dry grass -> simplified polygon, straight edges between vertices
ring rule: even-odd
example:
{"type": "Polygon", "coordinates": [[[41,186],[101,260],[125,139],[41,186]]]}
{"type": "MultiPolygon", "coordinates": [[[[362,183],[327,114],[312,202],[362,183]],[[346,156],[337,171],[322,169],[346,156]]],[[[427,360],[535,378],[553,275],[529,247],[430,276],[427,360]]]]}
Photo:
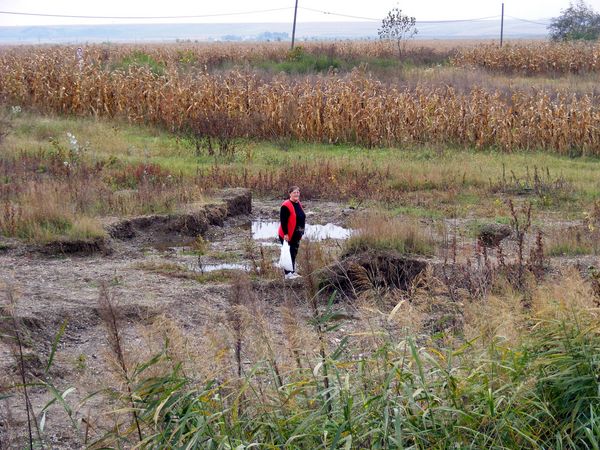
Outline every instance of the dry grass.
{"type": "Polygon", "coordinates": [[[488,345],[492,340],[498,337],[513,344],[518,343],[526,329],[528,312],[523,306],[522,293],[516,292],[506,280],[498,279],[493,289],[493,293],[483,301],[466,302],[464,311],[465,319],[465,336],[466,340],[481,339],[484,346],[488,345]]]}
{"type": "Polygon", "coordinates": [[[393,218],[381,213],[360,217],[352,223],[352,228],[358,232],[351,236],[345,244],[346,253],[371,250],[394,250],[404,254],[431,255],[435,253],[435,244],[431,231],[427,231],[427,226],[414,219],[393,218]]]}
{"type": "MultiPolygon", "coordinates": [[[[498,284],[495,293],[483,301],[471,301],[465,306],[464,323],[457,336],[429,338],[423,335],[421,344],[415,344],[413,335],[424,329],[417,326],[440,312],[441,302],[431,295],[437,288],[432,284],[401,294],[384,308],[382,303],[375,304],[363,298],[358,305],[347,305],[361,320],[351,325],[348,313],[321,304],[312,316],[312,346],[304,343],[310,331],[298,323],[298,307],[288,302],[282,310],[286,330],[284,336],[271,333],[273,318],[266,321],[256,300],[237,302],[230,315],[227,335],[214,340],[214,348],[228,370],[219,371],[219,386],[193,396],[208,407],[211,398],[227,404],[236,420],[257,424],[272,419],[292,421],[295,414],[306,414],[305,427],[312,420],[321,428],[333,417],[340,418],[355,406],[355,414],[361,415],[377,399],[403,399],[406,392],[420,399],[418,411],[434,409],[438,420],[456,420],[456,415],[443,416],[446,401],[454,413],[457,409],[473,411],[465,426],[444,428],[462,431],[451,435],[422,421],[396,422],[406,433],[415,432],[417,437],[406,438],[412,443],[426,432],[430,443],[437,434],[440,443],[472,441],[473,436],[465,437],[462,432],[467,427],[480,430],[483,423],[503,427],[505,414],[520,414],[531,408],[539,413],[550,407],[560,409],[560,402],[550,405],[533,403],[535,396],[522,398],[524,384],[541,390],[554,379],[528,372],[528,367],[540,367],[569,381],[569,370],[559,372],[562,362],[581,364],[575,345],[584,329],[586,338],[597,338],[597,328],[589,328],[597,314],[591,302],[589,289],[577,274],[568,274],[557,283],[535,286],[530,305],[524,305],[520,294],[498,284]],[[552,347],[552,339],[564,339],[567,350],[557,355],[560,359],[546,358],[546,351],[552,347]],[[288,343],[289,352],[272,352],[282,341],[288,343]],[[437,392],[434,403],[426,395],[418,397],[420,391],[437,392]],[[573,324],[574,311],[580,312],[581,328],[573,324]],[[391,374],[398,376],[398,384],[386,385],[391,374]],[[490,402],[503,414],[487,413],[490,402]],[[257,329],[249,328],[246,318],[250,314],[257,329]],[[438,304],[433,310],[426,309],[432,300],[438,304]],[[486,415],[481,421],[475,419],[475,412],[486,415]],[[320,351],[312,353],[303,350],[321,347],[320,351]],[[240,354],[244,355],[244,363],[240,366],[240,354]],[[344,330],[335,323],[342,321],[344,330]]],[[[382,418],[367,426],[363,418],[352,426],[353,442],[368,442],[382,418]]],[[[498,433],[492,430],[489,438],[511,448],[536,448],[524,445],[520,435],[498,433]]],[[[241,442],[247,439],[235,427],[226,432],[227,438],[241,442]]],[[[523,422],[510,420],[510,430],[518,426],[535,436],[535,432],[523,422]]],[[[223,404],[213,402],[212,406],[222,415],[223,404]]],[[[269,435],[268,441],[279,442],[280,436],[269,435]]],[[[556,394],[560,398],[568,393],[560,389],[556,394]]],[[[170,435],[160,434],[155,439],[163,439],[170,435]]],[[[294,439],[311,439],[305,434],[294,439]]],[[[243,292],[235,286],[231,292],[243,292]]],[[[198,425],[194,430],[203,434],[198,425]]]]}
{"type": "Polygon", "coordinates": [[[199,283],[227,283],[239,277],[239,271],[229,270],[217,270],[204,273],[199,273],[191,270],[179,264],[169,263],[161,261],[153,261],[148,261],[137,263],[133,266],[136,269],[169,277],[193,280],[199,283]]]}
{"type": "MultiPolygon", "coordinates": [[[[45,241],[57,236],[92,237],[101,232],[98,224],[104,216],[126,216],[177,211],[206,201],[212,190],[225,187],[248,187],[257,195],[280,195],[282,188],[291,182],[302,185],[304,197],[347,201],[354,205],[381,202],[404,214],[435,218],[471,214],[493,217],[504,213],[497,203],[503,195],[530,195],[540,209],[573,211],[578,219],[597,190],[597,162],[592,159],[567,159],[544,153],[504,153],[463,151],[440,144],[409,149],[374,149],[367,151],[357,147],[296,144],[286,151],[266,142],[247,143],[252,149],[252,157],[240,152],[231,160],[215,156],[196,156],[194,147],[179,137],[145,127],[126,126],[118,127],[115,122],[24,115],[13,120],[15,130],[7,137],[0,163],[0,226],[2,234],[34,241],[45,241]],[[72,155],[65,137],[68,130],[86,145],[87,150],[72,155]],[[37,139],[37,134],[55,138],[50,142],[37,139]],[[129,139],[137,145],[134,150],[127,147],[129,139]]],[[[257,250],[252,257],[259,267],[265,258],[257,250]]]]}
{"type": "Polygon", "coordinates": [[[464,305],[464,331],[466,340],[479,340],[481,345],[487,346],[495,339],[499,338],[510,345],[517,346],[528,339],[531,329],[532,317],[535,321],[568,320],[573,311],[583,311],[594,316],[598,314],[597,304],[591,290],[591,285],[584,279],[578,271],[570,269],[554,278],[534,287],[531,292],[531,298],[529,302],[524,302],[523,293],[516,291],[502,278],[497,279],[490,295],[482,301],[466,301],[464,305]]]}
{"type": "Polygon", "coordinates": [[[51,182],[45,182],[38,184],[29,181],[22,189],[21,193],[13,199],[1,199],[3,213],[0,217],[0,232],[5,235],[18,237],[28,242],[47,242],[54,239],[58,236],[64,236],[74,239],[85,239],[105,236],[105,231],[97,220],[85,215],[79,215],[74,202],[70,202],[64,197],[69,191],[68,187],[61,183],[51,182]]]}
{"type": "Polygon", "coordinates": [[[547,235],[545,239],[546,244],[546,252],[550,257],[559,256],[569,256],[592,255],[596,255],[600,250],[597,233],[595,233],[585,226],[571,226],[564,229],[556,230],[551,230],[547,235]]]}
{"type": "Polygon", "coordinates": [[[76,239],[99,237],[106,235],[98,218],[107,215],[124,216],[175,211],[180,205],[204,199],[199,188],[187,185],[182,179],[171,176],[169,172],[154,164],[139,164],[120,166],[82,157],[75,163],[66,159],[64,155],[39,151],[33,155],[20,152],[5,155],[0,161],[0,175],[4,182],[0,187],[0,234],[34,242],[45,242],[61,236],[76,239]]]}

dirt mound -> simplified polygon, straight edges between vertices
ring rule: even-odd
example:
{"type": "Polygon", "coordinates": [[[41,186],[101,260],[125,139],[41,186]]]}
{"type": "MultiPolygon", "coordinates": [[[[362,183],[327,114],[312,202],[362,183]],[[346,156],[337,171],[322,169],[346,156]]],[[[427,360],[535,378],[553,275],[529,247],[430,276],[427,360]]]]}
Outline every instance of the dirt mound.
{"type": "Polygon", "coordinates": [[[425,259],[388,250],[370,250],[344,256],[340,261],[324,269],[322,273],[323,285],[330,290],[336,290],[352,298],[361,292],[371,289],[397,289],[406,290],[417,276],[426,269],[428,263],[425,259]]]}
{"type": "Polygon", "coordinates": [[[511,227],[507,225],[503,224],[490,223],[482,226],[478,233],[477,238],[478,241],[481,246],[490,248],[497,247],[503,240],[511,235],[512,231],[511,227]]]}
{"type": "Polygon", "coordinates": [[[205,233],[210,225],[220,225],[226,216],[226,206],[222,205],[213,205],[193,213],[161,215],[153,215],[136,217],[121,221],[109,227],[108,231],[111,237],[120,240],[127,240],[145,236],[151,239],[155,239],[160,236],[175,235],[193,237],[205,233]]]}
{"type": "MultiPolygon", "coordinates": [[[[226,218],[251,213],[251,190],[238,188],[221,191],[219,198],[219,203],[206,205],[191,204],[184,207],[181,212],[169,214],[140,216],[116,221],[106,224],[105,228],[108,236],[91,239],[80,239],[70,240],[62,239],[31,247],[26,250],[47,255],[67,255],[86,256],[99,253],[106,255],[112,253],[111,238],[123,241],[135,240],[135,244],[161,243],[170,242],[183,244],[191,242],[194,238],[205,233],[212,226],[222,226],[226,218]]],[[[14,249],[7,243],[0,242],[0,251],[14,249]]]]}
{"type": "Polygon", "coordinates": [[[233,188],[222,191],[221,196],[227,207],[227,217],[250,214],[252,210],[252,197],[250,189],[240,188],[233,188]]]}
{"type": "Polygon", "coordinates": [[[88,255],[96,253],[101,253],[107,255],[112,253],[109,240],[104,237],[96,237],[98,238],[88,239],[62,240],[53,241],[37,247],[38,252],[47,255],[60,255],[64,254],[75,255],[88,255]]]}
{"type": "Polygon", "coordinates": [[[111,238],[122,240],[136,239],[142,242],[152,242],[183,241],[187,238],[193,238],[206,232],[210,226],[222,226],[226,218],[237,215],[251,213],[251,191],[247,189],[228,189],[220,193],[221,202],[216,204],[198,206],[188,205],[182,212],[174,214],[141,216],[119,221],[106,227],[111,238]]]}

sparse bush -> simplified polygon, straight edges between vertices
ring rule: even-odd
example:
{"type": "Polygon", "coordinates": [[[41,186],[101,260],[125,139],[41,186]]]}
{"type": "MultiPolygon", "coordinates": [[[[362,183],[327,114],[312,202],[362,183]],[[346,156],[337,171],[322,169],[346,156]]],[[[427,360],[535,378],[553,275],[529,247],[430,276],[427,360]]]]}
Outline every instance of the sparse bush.
{"type": "Polygon", "coordinates": [[[204,255],[208,250],[210,246],[210,244],[200,235],[196,237],[191,246],[192,250],[198,255],[204,255]]]}
{"type": "Polygon", "coordinates": [[[397,8],[393,8],[383,20],[378,33],[380,39],[392,41],[396,44],[399,58],[402,56],[403,48],[405,41],[413,37],[418,33],[416,26],[416,21],[415,17],[411,17],[403,14],[401,10],[397,8]]]}
{"type": "Polygon", "coordinates": [[[524,174],[519,176],[511,169],[510,174],[506,174],[506,168],[503,164],[502,170],[502,174],[495,182],[490,179],[489,190],[493,193],[501,193],[515,195],[535,195],[544,204],[563,201],[571,198],[574,190],[572,183],[567,180],[561,175],[552,175],[548,166],[544,169],[539,169],[535,165],[532,172],[527,166],[524,174]]]}

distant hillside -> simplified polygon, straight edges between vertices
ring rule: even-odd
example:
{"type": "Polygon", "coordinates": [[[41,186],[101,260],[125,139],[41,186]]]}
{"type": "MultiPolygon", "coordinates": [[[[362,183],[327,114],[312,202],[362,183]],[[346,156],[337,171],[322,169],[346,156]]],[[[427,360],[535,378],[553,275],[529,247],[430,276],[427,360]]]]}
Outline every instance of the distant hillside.
{"type": "MultiPolygon", "coordinates": [[[[51,26],[11,27],[0,27],[0,43],[58,43],[111,42],[170,41],[180,40],[205,41],[236,40],[263,40],[271,38],[286,40],[291,34],[291,23],[252,23],[230,24],[158,24],[51,26]]],[[[500,24],[498,20],[482,20],[473,22],[417,23],[418,39],[474,39],[497,38],[500,33],[500,24]]],[[[297,36],[299,40],[356,39],[376,39],[379,22],[313,22],[297,24],[297,36]]],[[[506,38],[540,38],[546,36],[547,31],[544,25],[512,20],[506,20],[504,26],[504,34],[506,38]]]]}

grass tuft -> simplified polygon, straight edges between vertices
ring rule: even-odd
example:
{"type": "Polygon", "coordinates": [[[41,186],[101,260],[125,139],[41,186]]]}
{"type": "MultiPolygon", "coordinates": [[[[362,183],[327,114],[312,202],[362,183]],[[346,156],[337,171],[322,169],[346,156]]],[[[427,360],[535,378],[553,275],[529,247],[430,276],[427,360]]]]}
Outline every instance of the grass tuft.
{"type": "Polygon", "coordinates": [[[351,226],[358,231],[345,242],[345,253],[354,253],[373,249],[380,250],[394,250],[403,254],[409,254],[429,256],[434,254],[435,248],[435,242],[422,223],[414,219],[390,218],[382,213],[363,217],[351,226]]]}

